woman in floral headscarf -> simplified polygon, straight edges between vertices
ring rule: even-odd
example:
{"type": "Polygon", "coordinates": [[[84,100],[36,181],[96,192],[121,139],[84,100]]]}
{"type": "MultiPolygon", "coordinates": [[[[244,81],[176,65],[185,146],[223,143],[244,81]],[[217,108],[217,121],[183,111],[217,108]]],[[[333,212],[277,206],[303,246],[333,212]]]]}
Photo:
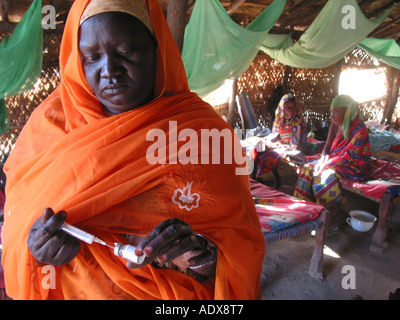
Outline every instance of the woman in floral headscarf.
{"type": "Polygon", "coordinates": [[[304,152],[307,145],[307,124],[303,116],[299,106],[295,98],[292,94],[287,94],[283,96],[275,113],[275,120],[273,124],[272,133],[279,135],[279,139],[281,143],[290,145],[292,150],[297,149],[304,152]]]}
{"type": "Polygon", "coordinates": [[[339,95],[331,102],[331,118],[332,116],[331,133],[336,135],[328,154],[322,156],[320,160],[306,164],[301,167],[298,181],[295,189],[294,196],[309,201],[314,201],[329,208],[336,208],[342,204],[342,194],[339,182],[341,177],[360,180],[367,178],[367,167],[371,157],[369,138],[367,129],[363,122],[358,117],[359,112],[358,103],[347,95],[339,95]]]}

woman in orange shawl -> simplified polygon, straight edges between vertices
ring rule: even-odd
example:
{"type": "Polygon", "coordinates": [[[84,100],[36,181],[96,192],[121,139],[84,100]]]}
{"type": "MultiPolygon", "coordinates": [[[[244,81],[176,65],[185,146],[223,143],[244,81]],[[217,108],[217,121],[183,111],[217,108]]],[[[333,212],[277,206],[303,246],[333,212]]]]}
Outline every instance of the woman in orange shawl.
{"type": "MultiPolygon", "coordinates": [[[[71,8],[65,28],[60,51],[61,82],[59,87],[34,111],[5,165],[7,180],[2,262],[4,267],[7,294],[14,299],[252,299],[260,297],[260,276],[264,250],[264,240],[249,189],[248,176],[237,175],[237,170],[246,166],[222,160],[221,164],[208,164],[204,159],[214,157],[216,150],[212,147],[205,148],[203,142],[198,147],[199,155],[191,149],[181,149],[189,143],[179,133],[187,132],[186,138],[200,137],[203,129],[229,130],[232,139],[236,141],[233,132],[208,104],[189,91],[184,68],[179,53],[157,0],[102,1],[76,0],[71,8]],[[98,52],[112,27],[101,23],[102,18],[89,21],[104,11],[116,11],[128,13],[141,21],[156,40],[155,59],[157,63],[151,97],[147,97],[148,88],[139,84],[146,76],[136,82],[141,91],[129,97],[135,104],[126,109],[118,97],[124,97],[129,84],[120,84],[109,76],[109,84],[100,91],[89,83],[98,76],[90,73],[92,63],[101,58],[92,54],[98,52]],[[112,254],[112,249],[96,243],[90,245],[79,243],[61,231],[51,230],[50,221],[57,220],[58,226],[66,218],[67,222],[88,231],[109,244],[125,242],[133,238],[139,241],[137,252],[146,254],[146,262],[140,267],[112,254]],[[216,249],[216,269],[213,277],[201,281],[190,274],[189,270],[196,271],[199,261],[192,257],[205,238],[208,246],[199,251],[207,254],[211,243],[216,249]],[[56,266],[41,263],[34,258],[47,244],[36,245],[34,239],[61,238],[65,241],[60,252],[64,260],[56,266]],[[189,239],[191,250],[170,256],[156,247],[163,229],[170,238],[174,233],[183,234],[182,239],[173,238],[173,244],[189,239]],[[146,156],[154,144],[147,135],[155,130],[166,132],[166,161],[150,162],[146,156]],[[176,161],[174,148],[180,152],[189,150],[197,162],[176,161]],[[89,30],[84,24],[88,22],[98,43],[85,43],[80,36],[89,30]],[[149,263],[153,260],[170,263],[167,267],[149,263]],[[91,13],[94,6],[103,6],[102,11],[91,13]],[[136,11],[125,10],[128,2],[136,11]],[[184,266],[184,272],[175,269],[184,266]],[[71,250],[65,255],[64,248],[71,250]],[[136,99],[145,96],[145,100],[136,99]]],[[[113,71],[112,58],[104,66],[109,74],[126,72],[124,65],[113,71]]],[[[131,55],[132,52],[103,52],[100,57],[131,55]]],[[[241,150],[234,149],[230,155],[236,159],[241,150]]],[[[223,146],[218,151],[222,157],[228,154],[223,146]]],[[[165,151],[160,146],[158,156],[165,151]]],[[[140,75],[140,64],[135,68],[140,75]]]]}

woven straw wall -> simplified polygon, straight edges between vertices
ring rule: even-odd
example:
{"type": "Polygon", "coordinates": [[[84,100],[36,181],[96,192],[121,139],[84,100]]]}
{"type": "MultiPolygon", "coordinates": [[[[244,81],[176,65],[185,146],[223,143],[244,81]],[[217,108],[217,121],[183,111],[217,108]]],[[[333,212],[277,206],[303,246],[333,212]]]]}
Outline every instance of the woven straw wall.
{"type": "MultiPolygon", "coordinates": [[[[260,53],[256,58],[249,68],[238,80],[238,94],[245,92],[247,93],[253,106],[259,125],[264,128],[267,127],[272,128],[273,118],[273,112],[279,102],[279,97],[287,93],[291,93],[295,95],[298,101],[303,107],[304,113],[310,129],[312,127],[316,129],[320,129],[322,122],[329,122],[330,118],[329,106],[331,101],[335,95],[338,79],[338,67],[344,70],[348,68],[356,68],[363,69],[376,68],[381,65],[361,49],[355,49],[352,53],[348,55],[339,63],[323,69],[309,69],[287,68],[277,61],[264,54],[260,53]],[[287,74],[287,88],[286,92],[275,93],[279,86],[283,86],[286,70],[287,74]]],[[[383,116],[383,111],[386,105],[386,96],[381,99],[361,104],[361,114],[365,120],[380,122],[383,116]]],[[[234,127],[238,128],[242,127],[239,115],[235,116],[234,127]]],[[[227,107],[220,107],[216,111],[225,116],[227,112],[227,107]]],[[[396,119],[399,118],[398,109],[392,118],[396,119]]]]}
{"type": "MultiPolygon", "coordinates": [[[[58,85],[60,80],[58,64],[58,50],[61,40],[61,34],[44,33],[44,47],[43,68],[41,76],[33,89],[19,96],[5,98],[10,117],[10,131],[0,136],[0,156],[2,160],[10,152],[21,130],[32,112],[58,85]]],[[[287,78],[288,92],[294,93],[304,108],[304,112],[310,128],[320,128],[322,122],[330,120],[329,105],[334,95],[333,89],[336,84],[337,64],[324,69],[290,69],[287,78]]],[[[260,53],[248,69],[238,80],[238,93],[247,93],[254,107],[258,123],[264,128],[272,126],[273,118],[273,111],[270,106],[276,106],[282,94],[287,92],[276,93],[275,89],[284,83],[285,66],[264,54],[260,53]]],[[[348,68],[352,67],[365,68],[377,67],[374,60],[361,50],[356,49],[353,53],[344,58],[342,68],[348,68]]],[[[373,101],[362,105],[362,112],[365,120],[381,121],[386,100],[382,99],[378,101],[373,101]]],[[[227,104],[216,107],[217,113],[227,116],[227,104]]],[[[241,128],[240,118],[237,114],[233,127],[241,128]]]]}
{"type": "Polygon", "coordinates": [[[7,108],[9,113],[10,123],[10,130],[7,132],[0,135],[0,156],[2,161],[11,150],[17,139],[24,125],[35,108],[58,86],[60,78],[58,63],[58,52],[61,40],[61,34],[51,33],[47,33],[45,32],[43,36],[44,47],[43,48],[43,68],[40,77],[32,89],[23,93],[22,95],[9,97],[5,99],[7,108]]]}

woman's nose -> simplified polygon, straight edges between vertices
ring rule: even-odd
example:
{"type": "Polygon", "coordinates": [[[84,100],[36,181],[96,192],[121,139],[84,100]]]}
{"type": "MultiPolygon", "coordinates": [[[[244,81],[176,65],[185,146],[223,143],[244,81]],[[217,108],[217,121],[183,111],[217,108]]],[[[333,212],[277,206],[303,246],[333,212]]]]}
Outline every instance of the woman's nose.
{"type": "Polygon", "coordinates": [[[114,57],[110,55],[105,55],[103,58],[101,69],[101,76],[105,78],[113,78],[118,76],[122,74],[123,70],[123,68],[119,61],[117,57],[114,57]]]}

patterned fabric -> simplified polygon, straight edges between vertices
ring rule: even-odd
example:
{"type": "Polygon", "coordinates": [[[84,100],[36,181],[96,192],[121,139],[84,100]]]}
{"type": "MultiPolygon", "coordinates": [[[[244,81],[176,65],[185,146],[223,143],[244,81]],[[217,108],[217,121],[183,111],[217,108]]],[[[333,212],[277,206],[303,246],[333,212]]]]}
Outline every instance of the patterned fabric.
{"type": "Polygon", "coordinates": [[[154,33],[153,28],[149,14],[147,1],[143,0],[112,0],[114,1],[106,0],[91,0],[85,9],[82,15],[80,21],[80,25],[87,19],[95,15],[106,12],[120,12],[127,13],[135,17],[141,21],[149,30],[153,35],[154,33]]]}
{"type": "Polygon", "coordinates": [[[341,178],[363,180],[367,179],[367,167],[371,157],[369,138],[367,130],[363,122],[357,118],[351,123],[350,130],[350,135],[348,139],[344,139],[343,132],[340,132],[333,142],[330,155],[320,171],[316,173],[316,168],[318,161],[307,163],[301,166],[297,185],[295,189],[294,196],[309,201],[314,201],[327,207],[341,205],[343,199],[339,182],[341,178]]]}
{"type": "Polygon", "coordinates": [[[307,201],[314,201],[319,204],[326,206],[340,204],[342,200],[342,196],[338,177],[334,170],[330,169],[326,169],[322,170],[321,174],[314,176],[314,170],[317,162],[304,164],[301,168],[297,184],[294,192],[294,196],[307,201]]]}
{"type": "Polygon", "coordinates": [[[340,132],[334,141],[331,150],[329,158],[330,165],[341,177],[362,180],[367,179],[367,172],[368,164],[371,159],[371,152],[368,132],[364,123],[357,118],[351,124],[349,131],[349,138],[345,139],[342,132],[340,132]]]}
{"type": "Polygon", "coordinates": [[[265,242],[267,244],[281,240],[291,237],[304,234],[309,233],[314,230],[317,230],[324,226],[324,222],[321,218],[317,217],[317,218],[311,221],[296,224],[292,226],[281,229],[274,232],[264,232],[265,242]]]}
{"type": "Polygon", "coordinates": [[[281,142],[284,144],[290,144],[291,142],[291,132],[292,128],[291,124],[289,124],[281,126],[280,134],[281,138],[281,142]]]}
{"type": "MultiPolygon", "coordinates": [[[[297,109],[297,113],[288,124],[292,125],[290,131],[291,135],[289,144],[301,147],[307,145],[307,125],[302,113],[301,107],[295,102],[297,109]]],[[[285,103],[289,100],[295,97],[291,94],[285,94],[282,98],[276,111],[275,116],[275,120],[272,129],[273,133],[281,133],[282,127],[287,124],[285,118],[284,109],[285,103]]]]}
{"type": "Polygon", "coordinates": [[[273,150],[267,147],[265,151],[261,153],[258,153],[257,162],[257,167],[258,169],[257,176],[262,176],[260,175],[266,174],[272,170],[272,169],[277,168],[279,160],[282,156],[273,150]]]}
{"type": "Polygon", "coordinates": [[[356,117],[359,113],[359,109],[358,104],[353,98],[348,95],[337,95],[332,101],[331,106],[335,108],[346,108],[346,111],[342,125],[342,129],[344,134],[344,136],[346,139],[349,137],[350,129],[350,125],[351,123],[356,117]]]}
{"type": "Polygon", "coordinates": [[[365,196],[371,197],[377,199],[381,199],[384,193],[385,193],[389,190],[391,192],[396,191],[396,195],[400,191],[398,187],[400,179],[400,165],[396,163],[378,159],[373,159],[369,164],[367,175],[369,180],[378,180],[377,183],[373,183],[369,182],[351,179],[341,179],[341,185],[345,187],[353,189],[357,189],[357,191],[365,196]]]}
{"type": "Polygon", "coordinates": [[[320,215],[324,208],[324,207],[315,203],[303,201],[291,196],[289,196],[281,192],[257,182],[253,180],[250,180],[250,186],[252,195],[253,195],[257,213],[264,233],[264,235],[284,229],[288,227],[314,220],[320,215]]]}

